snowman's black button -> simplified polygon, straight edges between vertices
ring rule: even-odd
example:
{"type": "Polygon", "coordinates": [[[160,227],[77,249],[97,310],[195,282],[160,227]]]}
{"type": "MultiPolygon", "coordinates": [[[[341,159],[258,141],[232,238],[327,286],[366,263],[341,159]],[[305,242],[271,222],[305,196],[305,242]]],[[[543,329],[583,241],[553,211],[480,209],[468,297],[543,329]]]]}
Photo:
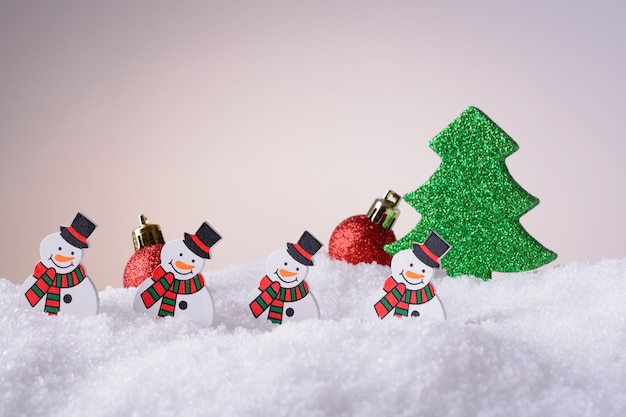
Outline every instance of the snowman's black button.
{"type": "Polygon", "coordinates": [[[294,315],[294,311],[293,308],[287,308],[286,310],[286,314],[288,317],[292,317],[294,315]]]}
{"type": "Polygon", "coordinates": [[[179,304],[179,308],[182,310],[186,310],[188,306],[187,302],[185,301],[181,301],[179,304]]]}
{"type": "Polygon", "coordinates": [[[411,313],[411,317],[418,317],[420,316],[419,312],[415,310],[416,311],[412,311],[411,313]]]}
{"type": "Polygon", "coordinates": [[[71,303],[72,299],[72,296],[69,294],[65,294],[63,297],[63,301],[67,304],[71,303]]]}

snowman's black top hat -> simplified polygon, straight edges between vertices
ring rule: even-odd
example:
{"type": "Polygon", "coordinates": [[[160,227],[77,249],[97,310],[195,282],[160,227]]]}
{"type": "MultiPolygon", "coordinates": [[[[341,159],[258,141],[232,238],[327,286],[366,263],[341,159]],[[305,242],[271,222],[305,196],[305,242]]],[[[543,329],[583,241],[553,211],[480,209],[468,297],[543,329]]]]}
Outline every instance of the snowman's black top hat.
{"type": "Polygon", "coordinates": [[[191,235],[187,233],[184,234],[184,244],[195,254],[206,259],[210,259],[210,248],[214,245],[222,238],[207,222],[204,222],[197,231],[195,235],[191,235]]]}
{"type": "Polygon", "coordinates": [[[70,244],[78,248],[83,249],[88,247],[87,239],[92,233],[96,227],[94,223],[80,213],[77,213],[71,225],[72,226],[60,226],[60,233],[64,240],[65,240],[70,244]]]}
{"type": "Polygon", "coordinates": [[[312,258],[319,250],[324,245],[306,230],[296,244],[291,243],[287,243],[287,251],[294,260],[304,265],[312,266],[313,264],[312,258]]]}
{"type": "Polygon", "coordinates": [[[431,231],[431,232],[426,239],[423,244],[413,243],[413,252],[420,261],[429,266],[434,268],[436,267],[440,267],[439,259],[444,256],[446,252],[450,249],[450,245],[435,232],[431,231]]]}

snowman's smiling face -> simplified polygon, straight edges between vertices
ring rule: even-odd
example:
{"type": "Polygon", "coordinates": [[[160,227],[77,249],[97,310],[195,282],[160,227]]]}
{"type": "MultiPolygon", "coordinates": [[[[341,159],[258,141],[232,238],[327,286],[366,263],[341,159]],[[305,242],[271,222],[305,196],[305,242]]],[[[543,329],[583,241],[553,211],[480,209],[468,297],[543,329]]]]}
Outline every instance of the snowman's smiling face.
{"type": "Polygon", "coordinates": [[[392,258],[391,268],[392,270],[392,274],[398,282],[404,282],[409,289],[416,290],[423,288],[430,282],[433,276],[434,270],[431,266],[426,265],[417,258],[411,249],[407,249],[399,252],[392,258]]]}
{"type": "Polygon", "coordinates": [[[286,250],[278,250],[269,255],[267,259],[267,275],[272,281],[276,281],[280,283],[281,287],[286,288],[292,288],[300,284],[305,278],[308,271],[308,267],[298,262],[292,258],[286,250]]]}
{"type": "Polygon", "coordinates": [[[45,237],[40,244],[40,258],[42,262],[46,267],[53,268],[59,273],[66,273],[73,270],[82,262],[83,250],[70,244],[62,237],[60,233],[55,233],[45,237]]]}
{"type": "Polygon", "coordinates": [[[176,279],[183,280],[190,279],[203,270],[205,259],[195,254],[189,250],[182,239],[169,241],[165,244],[161,251],[161,266],[168,271],[174,273],[176,279]]]}

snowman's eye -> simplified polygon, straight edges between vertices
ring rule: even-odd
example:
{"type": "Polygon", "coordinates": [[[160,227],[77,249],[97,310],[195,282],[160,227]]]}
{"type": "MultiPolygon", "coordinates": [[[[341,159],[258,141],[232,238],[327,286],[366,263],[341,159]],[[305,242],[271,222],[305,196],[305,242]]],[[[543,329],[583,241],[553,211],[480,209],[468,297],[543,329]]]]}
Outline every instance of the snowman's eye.
{"type": "Polygon", "coordinates": [[[412,267],[413,267],[413,263],[410,263],[409,266],[412,267]]]}
{"type": "Polygon", "coordinates": [[[195,259],[191,259],[193,260],[190,262],[195,263],[195,259]]]}
{"type": "Polygon", "coordinates": [[[286,262],[285,261],[284,266],[287,266],[289,264],[286,262]]]}
{"type": "Polygon", "coordinates": [[[425,273],[426,272],[425,269],[422,269],[422,273],[425,273]]]}
{"type": "Polygon", "coordinates": [[[184,255],[181,253],[179,253],[179,256],[181,257],[184,255]]]}
{"type": "Polygon", "coordinates": [[[299,271],[299,267],[296,267],[296,271],[299,271]]]}
{"type": "Polygon", "coordinates": [[[62,247],[58,247],[58,250],[61,251],[62,249],[62,247]]]}
{"type": "Polygon", "coordinates": [[[73,252],[72,250],[71,255],[74,255],[74,251],[73,252]]]}

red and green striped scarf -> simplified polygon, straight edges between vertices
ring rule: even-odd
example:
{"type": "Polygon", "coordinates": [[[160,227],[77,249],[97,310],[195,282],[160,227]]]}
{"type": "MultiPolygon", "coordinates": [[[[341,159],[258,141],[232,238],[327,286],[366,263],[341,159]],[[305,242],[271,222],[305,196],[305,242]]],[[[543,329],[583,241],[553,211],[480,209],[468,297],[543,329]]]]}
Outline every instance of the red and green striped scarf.
{"type": "Polygon", "coordinates": [[[48,268],[40,261],[34,268],[33,276],[38,280],[26,291],[25,296],[33,308],[46,295],[44,311],[51,315],[57,315],[60,309],[60,289],[72,287],[82,282],[85,277],[85,272],[83,267],[79,264],[72,272],[65,274],[58,274],[54,268],[48,268]]]}
{"type": "Polygon", "coordinates": [[[254,317],[258,318],[269,307],[268,318],[272,323],[281,324],[282,320],[284,302],[290,302],[297,301],[305,297],[309,292],[307,283],[303,280],[298,286],[291,288],[282,288],[279,282],[270,280],[266,274],[262,279],[259,285],[260,295],[255,298],[249,305],[254,317]]]}
{"type": "Polygon", "coordinates": [[[435,295],[435,291],[434,287],[431,283],[419,290],[414,290],[406,289],[405,283],[398,283],[391,275],[386,281],[383,288],[386,292],[385,296],[378,301],[374,306],[377,314],[382,320],[391,310],[395,308],[394,315],[398,317],[408,317],[408,309],[410,304],[422,304],[432,299],[435,295]]]}
{"type": "Polygon", "coordinates": [[[204,286],[204,280],[201,274],[197,274],[192,278],[188,280],[177,280],[172,272],[167,272],[159,265],[155,270],[152,277],[154,282],[149,288],[142,292],[141,297],[146,308],[150,308],[153,305],[160,299],[162,299],[158,314],[159,317],[174,316],[176,305],[176,299],[178,294],[191,294],[200,291],[204,286]]]}

